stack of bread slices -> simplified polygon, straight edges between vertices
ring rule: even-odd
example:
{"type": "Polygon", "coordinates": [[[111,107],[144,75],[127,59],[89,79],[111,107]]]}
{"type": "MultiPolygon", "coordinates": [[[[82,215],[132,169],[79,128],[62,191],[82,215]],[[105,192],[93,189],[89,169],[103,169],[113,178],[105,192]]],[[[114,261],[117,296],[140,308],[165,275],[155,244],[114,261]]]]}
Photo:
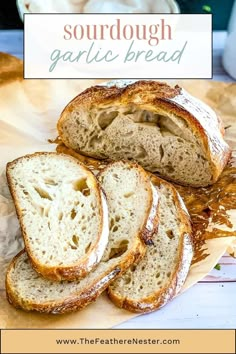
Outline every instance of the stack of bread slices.
{"type": "Polygon", "coordinates": [[[164,84],[151,81],[143,81],[120,87],[92,87],[73,99],[62,113],[58,126],[59,135],[69,153],[38,153],[21,157],[7,165],[7,179],[21,227],[25,248],[11,262],[6,277],[6,289],[9,302],[18,308],[56,314],[79,310],[95,300],[106,289],[109,297],[117,306],[136,312],[151,312],[163,306],[181,290],[189,271],[193,254],[191,221],[183,202],[176,190],[170,183],[147,171],[155,172],[167,179],[186,185],[203,186],[216,182],[230,155],[229,148],[223,139],[223,130],[219,119],[210,109],[176,87],[172,88],[164,84]],[[92,157],[97,158],[98,174],[93,172],[75,157],[70,156],[70,150],[92,157]]]}

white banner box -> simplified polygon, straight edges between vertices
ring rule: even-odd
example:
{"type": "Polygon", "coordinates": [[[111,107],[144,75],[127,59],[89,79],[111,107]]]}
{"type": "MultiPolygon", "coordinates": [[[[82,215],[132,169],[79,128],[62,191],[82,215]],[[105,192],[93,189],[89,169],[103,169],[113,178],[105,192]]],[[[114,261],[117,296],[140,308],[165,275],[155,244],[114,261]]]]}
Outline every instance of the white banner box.
{"type": "Polygon", "coordinates": [[[191,15],[181,14],[24,14],[24,21],[25,26],[24,35],[24,78],[55,78],[102,79],[115,78],[120,79],[124,78],[137,79],[165,79],[170,78],[174,79],[185,78],[207,79],[212,78],[212,16],[208,14],[191,15]]]}

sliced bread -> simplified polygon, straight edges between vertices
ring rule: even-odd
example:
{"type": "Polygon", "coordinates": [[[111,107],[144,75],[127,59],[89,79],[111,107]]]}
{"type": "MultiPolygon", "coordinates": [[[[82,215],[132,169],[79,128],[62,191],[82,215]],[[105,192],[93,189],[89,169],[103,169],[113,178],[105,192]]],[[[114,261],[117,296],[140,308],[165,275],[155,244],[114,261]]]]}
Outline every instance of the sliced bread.
{"type": "Polygon", "coordinates": [[[89,88],[73,99],[64,109],[58,122],[58,133],[63,143],[68,147],[85,155],[101,159],[108,159],[116,160],[123,159],[136,161],[149,171],[158,173],[165,178],[181,184],[198,187],[213,184],[217,180],[228,160],[230,155],[230,148],[223,139],[224,131],[220,120],[212,109],[189,94],[179,87],[171,87],[164,83],[153,81],[138,81],[127,85],[122,81],[111,86],[97,86],[89,88]]]}
{"type": "Polygon", "coordinates": [[[15,257],[8,270],[6,280],[6,289],[9,302],[15,306],[28,310],[36,310],[41,312],[54,313],[61,313],[78,310],[84,307],[97,298],[118,275],[123,273],[128,267],[139,259],[145,255],[146,247],[142,239],[149,244],[152,242],[150,237],[156,231],[158,222],[158,216],[157,211],[159,198],[147,174],[140,166],[126,162],[121,161],[109,165],[99,174],[98,178],[107,196],[109,215],[110,230],[109,237],[109,242],[101,261],[95,270],[82,280],[71,282],[64,281],[60,282],[52,282],[43,278],[33,270],[26,253],[22,252],[15,257]]]}
{"type": "Polygon", "coordinates": [[[191,225],[183,203],[175,189],[169,184],[154,178],[160,189],[159,225],[158,230],[153,239],[153,245],[148,246],[147,251],[144,257],[138,264],[134,264],[120,277],[111,284],[108,289],[109,298],[119,307],[135,312],[142,313],[154,311],[164,305],[179,292],[188,274],[193,254],[191,235],[191,225]]]}
{"type": "Polygon", "coordinates": [[[20,223],[27,253],[32,264],[36,271],[51,280],[72,280],[84,277],[96,266],[102,257],[108,241],[109,230],[108,221],[108,210],[105,196],[97,180],[90,170],[74,158],[67,155],[54,153],[38,153],[20,158],[7,164],[7,178],[20,223]]]}

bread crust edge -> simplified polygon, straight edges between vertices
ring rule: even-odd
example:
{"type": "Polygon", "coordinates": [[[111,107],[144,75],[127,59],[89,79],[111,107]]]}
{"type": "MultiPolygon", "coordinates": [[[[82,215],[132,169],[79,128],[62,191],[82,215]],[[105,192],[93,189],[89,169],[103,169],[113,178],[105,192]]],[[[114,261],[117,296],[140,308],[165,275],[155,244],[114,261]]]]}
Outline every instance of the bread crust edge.
{"type": "MultiPolygon", "coordinates": [[[[147,238],[147,232],[154,233],[158,225],[157,208],[158,210],[159,203],[156,205],[153,201],[152,195],[150,198],[151,203],[147,213],[145,221],[136,238],[132,249],[121,262],[119,266],[111,267],[108,271],[93,282],[90,287],[83,290],[78,293],[74,293],[69,297],[56,302],[49,302],[44,304],[28,302],[19,297],[14,291],[14,284],[11,284],[11,279],[10,274],[16,263],[18,258],[26,251],[23,250],[17,255],[13,259],[8,268],[6,279],[6,289],[8,301],[14,306],[28,311],[36,311],[44,313],[61,314],[76,311],[82,309],[97,299],[104,290],[108,287],[110,283],[127,270],[129,266],[138,261],[145,255],[146,250],[145,239],[150,239],[150,237],[147,238]],[[155,217],[148,218],[150,211],[153,207],[156,208],[155,217]],[[153,225],[151,230],[146,225],[151,222],[153,225]]],[[[150,183],[150,190],[153,193],[151,181],[149,176],[139,165],[135,164],[142,174],[147,174],[147,176],[144,176],[147,183],[150,183]]]]}
{"type": "MultiPolygon", "coordinates": [[[[203,187],[215,183],[218,179],[223,169],[227,163],[230,157],[232,152],[230,148],[223,138],[224,131],[221,120],[218,116],[214,117],[214,121],[217,126],[212,130],[217,129],[217,133],[214,137],[210,135],[211,126],[207,130],[202,126],[197,117],[190,113],[187,108],[175,101],[176,98],[183,97],[191,100],[192,97],[189,95],[177,85],[173,88],[164,83],[155,81],[146,80],[141,80],[123,87],[112,86],[110,87],[100,85],[91,87],[82,92],[69,102],[62,112],[58,121],[57,126],[58,134],[65,145],[69,148],[72,148],[64,137],[63,126],[64,122],[68,119],[68,115],[75,109],[79,107],[88,110],[92,104],[103,105],[117,103],[124,105],[128,103],[134,103],[132,100],[132,95],[138,94],[143,90],[146,94],[142,101],[137,104],[140,108],[151,104],[153,108],[160,107],[179,116],[189,123],[192,128],[195,132],[202,143],[209,162],[212,175],[212,180],[206,185],[189,184],[177,179],[172,179],[164,175],[160,176],[178,184],[189,185],[195,187],[203,187]],[[154,97],[151,90],[157,90],[158,86],[161,92],[154,97]],[[216,135],[218,142],[215,141],[216,135]],[[147,97],[150,93],[150,98],[147,97]]],[[[78,152],[83,154],[82,150],[78,152]]],[[[94,158],[100,158],[94,155],[94,158]]]]}
{"type": "Polygon", "coordinates": [[[105,206],[106,200],[105,194],[102,190],[93,173],[82,163],[77,159],[67,154],[51,152],[36,152],[36,153],[23,156],[18,158],[7,164],[6,175],[8,184],[15,206],[16,212],[20,225],[25,245],[25,248],[32,265],[36,272],[40,274],[47,279],[55,281],[68,280],[72,281],[78,279],[82,279],[97,266],[102,256],[104,250],[107,244],[109,234],[108,223],[108,212],[106,204],[105,206]],[[23,223],[21,210],[9,170],[10,167],[15,165],[20,160],[24,158],[32,158],[41,155],[53,155],[62,156],[71,159],[88,173],[90,179],[92,179],[93,186],[96,192],[97,197],[99,201],[101,221],[96,242],[90,250],[89,253],[82,258],[77,263],[63,267],[61,266],[47,266],[40,263],[34,256],[31,249],[30,243],[28,239],[27,232],[23,223]],[[104,228],[105,225],[106,231],[104,228]],[[105,243],[104,240],[107,240],[105,243]]]}
{"type": "Polygon", "coordinates": [[[146,313],[155,311],[170,301],[180,290],[185,281],[189,271],[193,254],[192,231],[190,218],[186,211],[182,208],[181,200],[178,193],[173,186],[153,175],[151,180],[155,181],[158,186],[163,183],[171,189],[173,194],[174,199],[179,211],[182,222],[181,223],[181,233],[180,246],[178,252],[179,261],[167,286],[161,290],[153,292],[151,295],[138,300],[130,299],[119,296],[113,292],[112,287],[108,287],[107,292],[110,299],[117,307],[126,309],[126,310],[137,313],[146,313]]]}

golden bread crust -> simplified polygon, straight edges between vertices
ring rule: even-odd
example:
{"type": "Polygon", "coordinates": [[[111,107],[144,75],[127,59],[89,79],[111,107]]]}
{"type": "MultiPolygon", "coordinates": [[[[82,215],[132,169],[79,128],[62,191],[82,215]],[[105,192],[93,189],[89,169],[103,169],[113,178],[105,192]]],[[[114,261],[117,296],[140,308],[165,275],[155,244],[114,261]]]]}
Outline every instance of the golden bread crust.
{"type": "MultiPolygon", "coordinates": [[[[64,130],[64,123],[70,118],[70,114],[77,109],[81,108],[85,111],[89,111],[94,106],[102,108],[111,105],[121,106],[131,104],[133,104],[140,108],[156,112],[160,110],[164,110],[169,114],[173,114],[185,120],[196,136],[201,144],[210,166],[211,174],[211,179],[208,184],[216,182],[227,162],[231,154],[231,150],[223,138],[224,130],[220,118],[206,105],[190,95],[178,86],[173,87],[161,82],[140,80],[123,87],[111,86],[95,86],[87,89],[76,97],[66,106],[61,115],[57,125],[59,135],[65,145],[70,148],[70,143],[66,137],[64,130]]],[[[183,184],[183,181],[174,180],[178,183],[183,184]]],[[[172,180],[167,175],[163,177],[172,180]]],[[[95,159],[100,157],[95,154],[95,159]]]]}
{"type": "MultiPolygon", "coordinates": [[[[145,255],[146,249],[145,242],[149,243],[153,234],[157,230],[159,218],[157,213],[159,199],[152,196],[152,184],[149,175],[144,171],[142,167],[136,164],[130,164],[139,170],[143,177],[150,191],[149,195],[150,199],[150,206],[146,214],[145,220],[139,231],[133,243],[132,249],[128,253],[123,259],[119,260],[119,264],[112,265],[102,274],[98,277],[95,278],[93,283],[91,283],[81,291],[73,293],[68,297],[60,299],[60,301],[39,303],[30,301],[21,297],[19,293],[14,289],[14,285],[11,280],[11,273],[14,269],[18,260],[23,254],[25,251],[21,251],[12,261],[8,269],[6,279],[6,289],[8,301],[17,308],[21,308],[27,311],[35,310],[36,311],[46,313],[60,314],[80,310],[96,300],[101,293],[108,287],[111,282],[121,275],[134,263],[139,261],[145,255]]],[[[102,163],[97,162],[97,164],[103,166],[102,163]]],[[[90,159],[88,157],[87,162],[89,163],[90,159]]],[[[96,160],[91,159],[92,163],[96,160]]]]}
{"type": "Polygon", "coordinates": [[[192,232],[191,222],[190,217],[184,208],[178,193],[172,185],[165,181],[153,175],[152,176],[153,184],[161,188],[162,185],[171,190],[175,206],[178,210],[180,221],[181,219],[180,234],[181,234],[179,243],[180,247],[178,249],[178,262],[172,274],[172,278],[169,280],[168,285],[159,290],[154,292],[148,296],[137,300],[120,296],[110,287],[107,289],[109,297],[116,306],[126,309],[132,312],[141,313],[146,313],[154,311],[165,305],[168,302],[179,292],[188,274],[193,255],[192,232]]]}
{"type": "MultiPolygon", "coordinates": [[[[83,278],[93,269],[96,267],[99,262],[101,251],[104,247],[104,242],[101,242],[104,224],[104,217],[109,217],[103,214],[106,201],[104,193],[97,182],[95,177],[88,168],[75,158],[70,156],[67,154],[62,154],[51,152],[38,152],[31,155],[26,155],[22,158],[28,158],[30,159],[35,157],[44,155],[51,156],[55,155],[62,156],[65,158],[73,160],[77,164],[88,174],[93,184],[99,203],[99,212],[102,217],[101,220],[97,235],[97,240],[84,257],[78,260],[77,264],[73,264],[72,266],[51,266],[40,263],[33,255],[30,243],[25,226],[23,222],[21,207],[19,203],[11,176],[10,170],[22,157],[19,158],[7,164],[6,173],[8,185],[13,199],[14,200],[17,216],[21,227],[22,235],[24,240],[26,252],[27,252],[33,268],[45,278],[56,281],[67,280],[73,280],[83,278]]],[[[108,239],[108,229],[106,238],[108,239]]]]}

